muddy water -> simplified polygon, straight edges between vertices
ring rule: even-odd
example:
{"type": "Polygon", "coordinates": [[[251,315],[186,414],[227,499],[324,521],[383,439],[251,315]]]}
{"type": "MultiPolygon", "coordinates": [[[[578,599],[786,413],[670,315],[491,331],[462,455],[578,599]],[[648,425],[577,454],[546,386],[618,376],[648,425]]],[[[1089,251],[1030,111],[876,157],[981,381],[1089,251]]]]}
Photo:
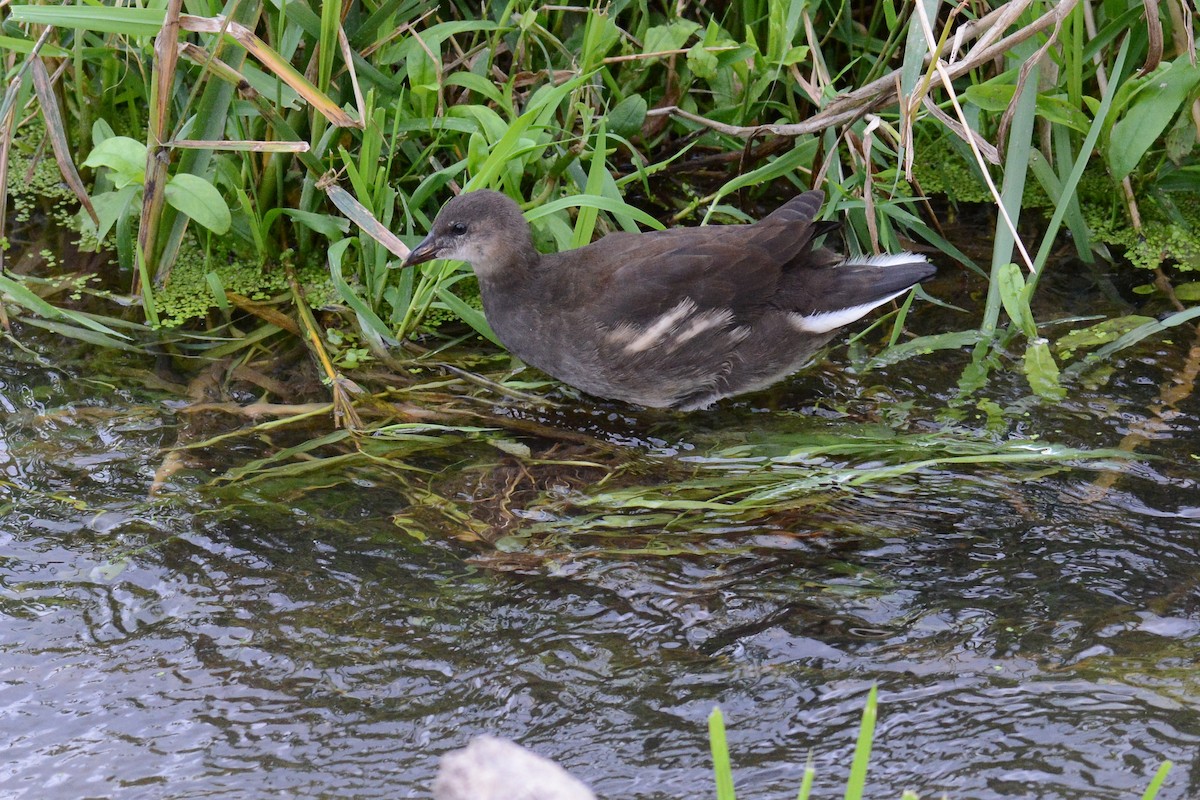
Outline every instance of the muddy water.
{"type": "MultiPolygon", "coordinates": [[[[541,412],[497,399],[505,415],[574,426],[616,445],[602,454],[511,431],[463,436],[393,465],[355,465],[214,488],[213,477],[272,450],[259,436],[209,448],[148,497],[155,473],[186,423],[178,400],[141,387],[136,360],[81,358],[26,330],[21,337],[39,357],[0,343],[0,795],[7,798],[426,797],[438,755],[480,733],[504,735],[557,760],[608,798],[713,797],[704,722],[715,704],[725,712],[740,797],[793,798],[811,753],[820,797],[841,796],[866,692],[877,684],[881,708],[867,795],[978,798],[1137,798],[1163,759],[1176,762],[1160,798],[1199,797],[1200,507],[1195,489],[1197,402],[1190,394],[1137,451],[1144,459],[931,464],[907,473],[855,483],[863,468],[898,462],[883,455],[888,434],[970,443],[1030,441],[1087,449],[1115,447],[1184,367],[1190,332],[1123,352],[1109,381],[1091,390],[1077,385],[1063,404],[1027,403],[1021,378],[1000,376],[982,393],[1011,412],[989,428],[975,411],[952,424],[944,412],[964,357],[942,353],[863,375],[849,369],[846,351],[776,393],[694,416],[642,414],[581,400],[568,412],[541,412]],[[718,496],[717,486],[769,469],[785,482],[759,510],[728,506],[663,511],[662,500],[718,496]],[[880,442],[880,453],[806,455],[803,443],[828,433],[880,442]]],[[[924,325],[967,327],[970,321],[927,310],[924,325]]]]}

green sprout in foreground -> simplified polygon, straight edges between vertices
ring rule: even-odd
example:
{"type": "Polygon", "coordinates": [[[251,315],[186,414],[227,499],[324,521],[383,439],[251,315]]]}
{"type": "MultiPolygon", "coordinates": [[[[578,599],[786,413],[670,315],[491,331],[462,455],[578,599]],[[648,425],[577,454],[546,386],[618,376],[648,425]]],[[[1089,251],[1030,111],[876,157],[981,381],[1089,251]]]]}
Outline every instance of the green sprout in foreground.
{"type": "MultiPolygon", "coordinates": [[[[877,687],[872,685],[865,704],[843,800],[860,800],[864,797],[867,770],[869,763],[877,719],[877,687]]],[[[717,800],[736,800],[729,753],[723,715],[719,707],[715,707],[708,718],[710,747],[712,754],[717,800]]],[[[1173,764],[1167,760],[1162,763],[1142,796],[1142,800],[1155,800],[1173,764]]],[[[809,800],[815,775],[810,752],[796,800],[809,800]]],[[[918,800],[918,796],[910,790],[904,790],[900,800],[918,800]]]]}

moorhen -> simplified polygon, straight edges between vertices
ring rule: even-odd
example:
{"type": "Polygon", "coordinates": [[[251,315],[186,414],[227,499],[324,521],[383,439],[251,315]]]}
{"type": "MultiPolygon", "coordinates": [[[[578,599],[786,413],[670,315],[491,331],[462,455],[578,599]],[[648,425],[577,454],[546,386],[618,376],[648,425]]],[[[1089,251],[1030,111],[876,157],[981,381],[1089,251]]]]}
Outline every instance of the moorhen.
{"type": "Polygon", "coordinates": [[[404,267],[442,258],[469,262],[478,278],[485,316],[501,342],[522,361],[588,394],[648,406],[690,410],[704,408],[723,398],[765,388],[799,369],[842,328],[936,272],[923,256],[910,253],[844,258],[814,241],[838,227],[836,222],[814,220],[824,199],[821,191],[801,193],[755,224],[678,228],[648,233],[612,233],[585,247],[544,255],[534,248],[530,228],[517,203],[500,192],[481,190],[455,197],[440,211],[428,236],[407,256],[404,267]]]}

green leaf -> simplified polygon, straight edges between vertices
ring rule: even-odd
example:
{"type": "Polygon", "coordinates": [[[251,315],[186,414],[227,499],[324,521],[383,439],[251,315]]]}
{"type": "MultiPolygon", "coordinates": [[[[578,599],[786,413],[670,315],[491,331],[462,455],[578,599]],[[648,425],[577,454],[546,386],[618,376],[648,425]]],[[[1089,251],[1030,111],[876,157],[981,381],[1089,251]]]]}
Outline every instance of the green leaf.
{"type": "MultiPolygon", "coordinates": [[[[0,50],[28,55],[32,52],[34,42],[27,39],[22,39],[6,36],[0,36],[0,50]]],[[[50,43],[43,43],[39,52],[43,57],[58,58],[71,58],[71,52],[50,43]]]]}
{"type": "Polygon", "coordinates": [[[1067,358],[1077,350],[1088,349],[1112,342],[1140,326],[1155,322],[1154,318],[1138,315],[1128,315],[1121,317],[1108,319],[1088,327],[1072,331],[1058,339],[1055,345],[1061,358],[1067,358]]]}
{"type": "Polygon", "coordinates": [[[1153,319],[1138,326],[1091,354],[1087,358],[1073,364],[1065,371],[1069,375],[1076,374],[1086,367],[1098,362],[1102,362],[1121,350],[1136,344],[1146,338],[1200,317],[1200,306],[1176,312],[1161,320],[1153,319]]]}
{"type": "Polygon", "coordinates": [[[1193,302],[1200,301],[1200,282],[1191,282],[1178,285],[1173,288],[1177,299],[1184,302],[1193,302]]]}
{"type": "Polygon", "coordinates": [[[226,288],[223,282],[215,271],[208,271],[205,275],[206,282],[216,304],[227,320],[231,313],[231,309],[226,292],[226,288]]]}
{"type": "Polygon", "coordinates": [[[1053,123],[1062,125],[1085,134],[1090,126],[1090,120],[1082,111],[1071,105],[1064,97],[1042,94],[1037,97],[1036,104],[1038,116],[1053,123]]]}
{"type": "Polygon", "coordinates": [[[117,189],[133,184],[141,185],[144,181],[147,150],[145,144],[129,137],[114,136],[99,143],[89,154],[82,166],[92,168],[107,167],[111,172],[110,178],[117,189]]]}
{"type": "Polygon", "coordinates": [[[976,344],[984,336],[979,330],[966,330],[919,337],[888,348],[870,361],[869,368],[876,368],[901,362],[910,358],[931,353],[940,350],[958,349],[976,344]]]}
{"type": "Polygon", "coordinates": [[[1036,323],[1030,309],[1025,280],[1020,268],[1015,264],[1010,262],[999,269],[996,277],[1002,303],[1010,318],[1029,339],[1037,339],[1036,323]]]}
{"type": "Polygon", "coordinates": [[[172,176],[165,187],[165,198],[167,203],[202,226],[219,235],[227,232],[231,224],[231,213],[219,191],[205,179],[188,173],[172,176]]]}
{"type": "Polygon", "coordinates": [[[14,5],[9,7],[9,20],[16,23],[29,23],[51,25],[62,28],[73,28],[132,36],[154,36],[162,27],[166,14],[163,8],[153,9],[122,7],[106,7],[88,4],[56,6],[14,5]]]}
{"type": "Polygon", "coordinates": [[[439,72],[441,68],[439,61],[435,61],[423,48],[410,51],[405,61],[407,77],[418,114],[423,117],[434,117],[439,72]]]}
{"type": "Polygon", "coordinates": [[[131,352],[143,352],[140,348],[98,332],[76,326],[29,316],[21,317],[22,322],[51,331],[59,335],[75,339],[107,349],[113,349],[131,352]]]}
{"type": "Polygon", "coordinates": [[[355,311],[364,333],[373,331],[379,338],[390,343],[395,341],[387,324],[377,316],[367,303],[357,294],[344,278],[342,272],[342,264],[347,248],[356,241],[353,237],[335,241],[327,250],[327,259],[331,281],[339,295],[348,306],[355,311]]]}
{"type": "Polygon", "coordinates": [[[723,184],[717,191],[706,215],[711,213],[721,198],[745,186],[765,183],[800,167],[810,165],[818,150],[819,141],[815,138],[807,138],[801,137],[791,150],[753,170],[744,173],[723,184]]]}
{"type": "Polygon", "coordinates": [[[706,80],[711,80],[717,76],[718,64],[717,56],[705,49],[703,43],[697,43],[687,53],[687,65],[695,75],[706,80]]]}
{"type": "MultiPolygon", "coordinates": [[[[96,217],[101,221],[96,226],[96,239],[103,241],[118,220],[136,196],[140,187],[136,186],[127,186],[118,192],[104,192],[91,198],[91,205],[96,211],[96,217]]],[[[84,224],[91,225],[91,217],[82,212],[82,217],[84,224]]]]}
{"type": "MultiPolygon", "coordinates": [[[[106,192],[92,197],[92,203],[100,223],[96,227],[96,238],[100,241],[104,240],[123,212],[128,209],[133,200],[140,190],[140,186],[128,185],[118,191],[106,192]]],[[[90,224],[90,217],[84,214],[82,218],[90,224]]]]}
{"type": "Polygon", "coordinates": [[[581,56],[581,63],[583,71],[589,71],[599,66],[601,61],[620,39],[621,33],[617,26],[607,14],[595,11],[586,16],[585,28],[581,56]]]}
{"type": "Polygon", "coordinates": [[[1173,766],[1173,762],[1169,760],[1165,760],[1159,767],[1154,777],[1149,785],[1143,795],[1142,800],[1154,800],[1161,788],[1173,766]]]}
{"type": "Polygon", "coordinates": [[[1030,342],[1025,354],[1022,367],[1030,386],[1037,395],[1044,399],[1057,402],[1065,399],[1066,391],[1061,385],[1059,379],[1059,368],[1050,350],[1048,340],[1038,338],[1030,342]]]}
{"type": "MultiPolygon", "coordinates": [[[[902,96],[908,97],[913,94],[921,77],[925,71],[923,63],[924,56],[929,52],[929,44],[926,40],[921,22],[921,14],[917,12],[915,7],[909,18],[905,35],[904,57],[901,69],[900,85],[902,96]]],[[[918,0],[923,4],[928,19],[936,19],[941,0],[918,0]]],[[[895,17],[896,13],[889,2],[885,7],[885,17],[895,17]]],[[[888,29],[894,28],[895,22],[888,22],[888,29]]],[[[904,2],[902,6],[908,6],[909,2],[904,2]]]]}
{"type": "Polygon", "coordinates": [[[1196,147],[1196,126],[1186,106],[1165,138],[1165,145],[1168,158],[1175,164],[1183,164],[1196,147]]]}
{"type": "Polygon", "coordinates": [[[681,49],[690,37],[701,29],[701,25],[690,20],[678,19],[667,24],[654,26],[647,30],[643,40],[644,44],[643,53],[656,53],[681,49]]]}
{"type": "MultiPolygon", "coordinates": [[[[608,176],[605,155],[607,138],[605,121],[601,119],[592,148],[588,178],[584,188],[587,195],[600,195],[604,188],[604,178],[608,176]]],[[[591,242],[598,216],[598,210],[593,206],[582,206],[577,216],[572,239],[572,248],[579,248],[591,242]]]]}
{"type": "Polygon", "coordinates": [[[97,321],[92,320],[86,315],[66,309],[60,309],[50,304],[19,281],[0,274],[0,296],[6,294],[18,305],[47,319],[67,320],[105,335],[124,339],[128,337],[97,321]]]}
{"type": "Polygon", "coordinates": [[[793,46],[784,54],[780,63],[784,66],[791,66],[791,65],[804,62],[808,58],[809,50],[808,46],[793,46]]]}
{"type": "Polygon", "coordinates": [[[438,286],[435,290],[445,307],[454,313],[481,335],[488,339],[499,347],[504,347],[487,322],[483,313],[470,305],[444,287],[438,286]]]}
{"type": "Polygon", "coordinates": [[[646,117],[648,106],[647,101],[640,95],[635,94],[627,97],[610,110],[608,117],[608,123],[614,134],[624,137],[630,137],[639,133],[646,117]]]}
{"type": "Polygon", "coordinates": [[[282,210],[285,215],[306,227],[332,240],[348,233],[350,229],[350,223],[342,217],[326,214],[321,214],[288,208],[282,210]]]}
{"type": "Polygon", "coordinates": [[[1006,111],[1011,104],[1015,93],[1015,84],[989,82],[975,86],[968,87],[965,91],[966,100],[984,111],[999,112],[1006,111]]]}
{"type": "Polygon", "coordinates": [[[1119,180],[1130,174],[1174,117],[1200,81],[1200,67],[1191,64],[1186,55],[1146,77],[1146,86],[1133,97],[1133,101],[1121,120],[1114,125],[1110,136],[1107,156],[1113,177],[1119,180]]]}
{"type": "Polygon", "coordinates": [[[443,82],[444,86],[461,86],[484,97],[501,108],[508,108],[508,103],[493,81],[470,72],[458,71],[446,76],[443,82]]]}
{"type": "MultiPolygon", "coordinates": [[[[807,47],[792,47],[800,27],[802,15],[809,4],[806,0],[788,0],[783,2],[773,2],[768,4],[768,12],[767,49],[765,55],[768,63],[772,65],[786,65],[803,59],[807,54],[807,47]],[[803,54],[796,53],[803,50],[803,54]]],[[[746,44],[750,44],[754,41],[748,33],[746,44]]]]}
{"type": "MultiPolygon", "coordinates": [[[[1076,159],[1060,189],[1060,196],[1073,196],[1087,166],[1094,148],[1103,128],[1113,102],[1115,92],[1123,77],[1130,39],[1126,37],[1122,43],[1112,70],[1108,88],[1095,109],[1093,121],[1080,147],[1076,159]]],[[[1065,203],[1059,202],[1044,233],[1041,245],[1034,259],[1035,272],[1031,283],[1036,284],[1037,276],[1042,271],[1052,249],[1057,241],[1057,233],[1062,222],[1071,208],[1077,207],[1077,203],[1065,203]]]]}
{"type": "MultiPolygon", "coordinates": [[[[549,118],[563,100],[567,98],[575,89],[591,78],[590,74],[584,74],[556,86],[547,85],[538,90],[529,101],[523,114],[508,125],[506,130],[475,170],[465,189],[470,190],[489,187],[510,164],[522,146],[522,137],[530,127],[539,128],[549,123],[549,118]]],[[[471,145],[476,145],[473,139],[471,145]]]]}

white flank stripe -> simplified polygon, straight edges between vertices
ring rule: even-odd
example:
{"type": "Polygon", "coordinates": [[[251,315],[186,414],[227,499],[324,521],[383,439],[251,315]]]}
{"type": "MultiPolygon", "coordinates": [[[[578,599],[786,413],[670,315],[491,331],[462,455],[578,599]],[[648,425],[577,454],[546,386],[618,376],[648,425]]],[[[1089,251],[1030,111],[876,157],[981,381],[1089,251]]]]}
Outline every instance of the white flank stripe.
{"type": "Polygon", "coordinates": [[[908,287],[897,292],[870,303],[829,311],[806,315],[795,313],[789,315],[789,321],[798,331],[813,333],[826,333],[855,321],[873,309],[907,292],[908,287]]]}
{"type": "Polygon", "coordinates": [[[714,328],[726,325],[733,319],[733,313],[731,309],[715,309],[695,316],[686,327],[679,331],[674,340],[673,344],[677,346],[686,342],[698,335],[714,328]]]}
{"type": "Polygon", "coordinates": [[[644,331],[625,346],[627,352],[641,352],[656,344],[696,309],[695,303],[690,298],[686,298],[673,308],[646,327],[644,331]]]}

